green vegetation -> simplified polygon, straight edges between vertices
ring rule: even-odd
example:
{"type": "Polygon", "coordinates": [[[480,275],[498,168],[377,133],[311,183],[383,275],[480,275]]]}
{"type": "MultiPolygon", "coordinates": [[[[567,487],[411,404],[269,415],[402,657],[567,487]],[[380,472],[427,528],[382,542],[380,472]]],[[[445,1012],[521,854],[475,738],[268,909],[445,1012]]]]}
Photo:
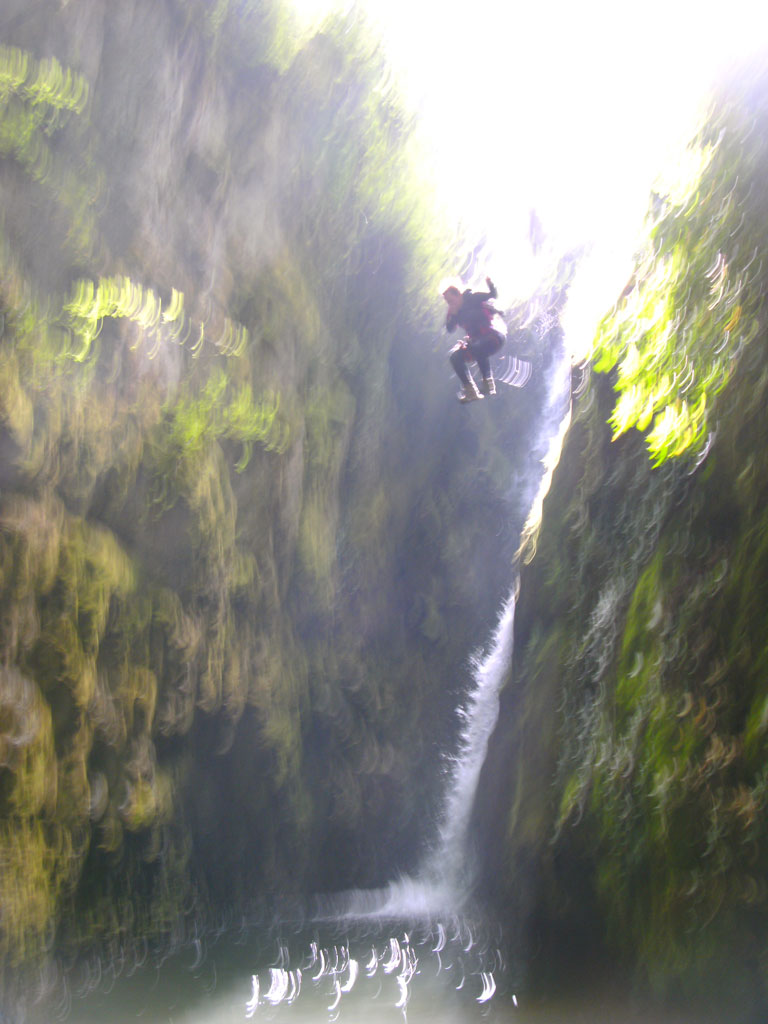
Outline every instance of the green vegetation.
{"type": "MultiPolygon", "coordinates": [[[[754,105],[762,100],[745,95],[744,85],[734,85],[731,95],[712,109],[706,127],[687,153],[686,174],[663,195],[655,196],[647,250],[615,311],[604,320],[596,342],[594,366],[599,372],[615,368],[615,385],[620,395],[610,418],[614,439],[632,427],[642,430],[654,465],[686,453],[695,460],[715,428],[712,411],[747,349],[759,335],[762,303],[761,232],[765,217],[761,180],[768,156],[764,140],[754,134],[753,124],[761,115],[754,105]]],[[[748,89],[755,84],[748,72],[748,89]]]]}
{"type": "Polygon", "coordinates": [[[302,38],[279,3],[131,0],[119,18],[108,4],[86,24],[75,4],[9,0],[7,45],[0,51],[0,490],[0,905],[0,989],[24,988],[22,968],[58,952],[180,934],[190,913],[200,922],[271,894],[381,881],[417,858],[441,776],[435,753],[456,739],[454,708],[468,678],[461,665],[507,589],[516,531],[507,488],[546,387],[542,376],[518,404],[473,420],[457,415],[436,330],[443,312],[434,288],[452,254],[436,227],[410,142],[410,121],[388,81],[386,65],[356,14],[302,38]]]}

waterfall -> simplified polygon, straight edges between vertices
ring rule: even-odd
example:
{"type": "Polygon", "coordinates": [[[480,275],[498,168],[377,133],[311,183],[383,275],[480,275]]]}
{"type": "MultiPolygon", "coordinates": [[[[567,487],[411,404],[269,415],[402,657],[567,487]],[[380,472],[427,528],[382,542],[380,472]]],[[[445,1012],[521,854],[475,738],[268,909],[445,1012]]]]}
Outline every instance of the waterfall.
{"type": "Polygon", "coordinates": [[[463,723],[458,752],[452,759],[437,837],[418,870],[412,875],[399,877],[383,889],[348,892],[324,901],[318,916],[338,918],[429,918],[459,912],[471,894],[473,876],[468,838],[469,825],[476,791],[489,740],[498,718],[499,693],[511,663],[515,598],[515,588],[503,606],[487,656],[473,656],[473,687],[460,713],[463,723]]]}
{"type": "MultiPolygon", "coordinates": [[[[317,916],[323,918],[431,918],[459,913],[473,894],[474,873],[469,829],[475,797],[490,738],[498,720],[500,690],[508,676],[512,659],[517,581],[515,577],[509,596],[501,607],[495,630],[484,654],[475,654],[472,658],[473,684],[464,706],[458,710],[463,722],[457,753],[452,758],[436,837],[419,867],[412,875],[402,876],[381,889],[352,891],[321,900],[317,916]]],[[[521,536],[529,541],[535,535],[542,507],[570,420],[570,359],[564,352],[552,374],[542,413],[541,447],[544,451],[529,514],[521,536]]]]}
{"type": "Polygon", "coordinates": [[[500,689],[511,665],[515,598],[515,588],[503,606],[489,652],[484,658],[473,658],[474,687],[464,708],[460,710],[463,723],[459,749],[452,766],[437,841],[420,873],[423,878],[443,887],[454,903],[461,903],[473,882],[468,839],[468,831],[475,796],[490,737],[498,718],[500,689]]]}

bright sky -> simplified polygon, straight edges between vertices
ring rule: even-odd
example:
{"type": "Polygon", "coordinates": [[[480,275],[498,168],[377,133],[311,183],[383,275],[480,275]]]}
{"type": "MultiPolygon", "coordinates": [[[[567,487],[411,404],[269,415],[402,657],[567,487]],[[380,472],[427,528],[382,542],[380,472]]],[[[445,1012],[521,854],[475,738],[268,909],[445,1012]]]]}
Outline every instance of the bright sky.
{"type": "MultiPolygon", "coordinates": [[[[378,28],[407,100],[419,115],[422,135],[434,162],[437,190],[448,206],[447,215],[488,237],[486,270],[495,277],[505,300],[527,295],[540,274],[528,242],[529,211],[534,207],[556,250],[587,240],[597,243],[606,270],[613,266],[619,291],[627,278],[633,246],[655,178],[694,133],[696,109],[715,73],[740,55],[765,45],[768,38],[768,4],[763,0],[553,0],[443,0],[360,0],[359,5],[378,28]]],[[[293,0],[294,6],[309,17],[350,4],[340,0],[293,0]]]]}

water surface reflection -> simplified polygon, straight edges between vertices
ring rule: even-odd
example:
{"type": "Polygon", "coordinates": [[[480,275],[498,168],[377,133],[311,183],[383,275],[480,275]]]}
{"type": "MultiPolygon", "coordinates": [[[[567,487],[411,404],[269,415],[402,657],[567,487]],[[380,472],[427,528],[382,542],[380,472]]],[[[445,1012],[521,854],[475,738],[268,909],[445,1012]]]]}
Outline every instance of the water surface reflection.
{"type": "Polygon", "coordinates": [[[136,1024],[229,1024],[247,1020],[292,1024],[362,1024],[461,1024],[511,1022],[518,1024],[638,1024],[702,1024],[701,1016],[650,1011],[617,998],[536,1002],[519,993],[517,971],[505,961],[494,927],[464,917],[455,917],[424,923],[389,921],[362,924],[269,930],[245,928],[212,941],[196,938],[171,956],[153,956],[147,951],[105,967],[92,962],[80,964],[70,972],[58,1007],[48,1006],[30,1019],[35,1024],[60,1019],[75,1024],[136,1024]]]}

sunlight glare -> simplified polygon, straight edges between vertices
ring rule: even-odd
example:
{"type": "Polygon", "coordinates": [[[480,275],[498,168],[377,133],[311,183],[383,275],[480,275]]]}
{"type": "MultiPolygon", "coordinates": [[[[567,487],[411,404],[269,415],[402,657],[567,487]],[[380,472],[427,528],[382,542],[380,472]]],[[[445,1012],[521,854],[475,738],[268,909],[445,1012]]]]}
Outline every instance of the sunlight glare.
{"type": "MultiPolygon", "coordinates": [[[[727,5],[711,0],[650,0],[641,6],[605,0],[543,0],[523,6],[484,0],[469,5],[451,0],[437,6],[430,0],[361,0],[359,5],[380,37],[408,103],[418,113],[420,134],[444,214],[473,237],[486,239],[482,274],[491,273],[508,301],[526,296],[563,252],[587,243],[600,249],[599,261],[624,282],[657,174],[680,154],[695,131],[711,82],[729,63],[767,39],[768,9],[754,0],[735,0],[727,5]],[[543,226],[546,238],[534,256],[529,233],[531,209],[543,226]]],[[[315,18],[335,5],[321,0],[294,0],[297,9],[315,18]]]]}

